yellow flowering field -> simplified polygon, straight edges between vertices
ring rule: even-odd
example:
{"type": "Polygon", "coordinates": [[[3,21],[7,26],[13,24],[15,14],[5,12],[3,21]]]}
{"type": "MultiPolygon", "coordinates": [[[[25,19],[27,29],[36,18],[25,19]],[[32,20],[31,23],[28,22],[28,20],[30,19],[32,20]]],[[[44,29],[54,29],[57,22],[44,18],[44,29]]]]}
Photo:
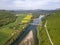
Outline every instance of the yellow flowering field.
{"type": "Polygon", "coordinates": [[[22,21],[22,23],[28,23],[31,19],[33,16],[31,15],[27,15],[22,21]]]}

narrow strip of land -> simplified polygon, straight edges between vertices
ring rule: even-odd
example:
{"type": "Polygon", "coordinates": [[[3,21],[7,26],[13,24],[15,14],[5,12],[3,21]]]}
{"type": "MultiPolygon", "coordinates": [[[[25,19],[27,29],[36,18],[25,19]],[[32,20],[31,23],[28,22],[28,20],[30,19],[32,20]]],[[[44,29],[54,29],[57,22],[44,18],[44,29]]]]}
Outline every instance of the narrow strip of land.
{"type": "Polygon", "coordinates": [[[48,37],[51,44],[52,45],[54,45],[50,36],[46,25],[47,25],[47,20],[44,26],[48,37]]]}
{"type": "Polygon", "coordinates": [[[19,45],[34,45],[34,42],[33,31],[31,30],[21,42],[19,45]]]}

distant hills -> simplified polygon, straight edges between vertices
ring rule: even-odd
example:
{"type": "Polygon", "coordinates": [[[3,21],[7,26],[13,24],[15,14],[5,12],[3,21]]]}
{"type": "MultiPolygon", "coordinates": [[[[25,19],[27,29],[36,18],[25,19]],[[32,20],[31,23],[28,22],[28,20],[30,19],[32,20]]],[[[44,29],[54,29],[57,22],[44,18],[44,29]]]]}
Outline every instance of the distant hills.
{"type": "Polygon", "coordinates": [[[16,13],[22,13],[20,14],[25,13],[37,13],[44,14],[54,12],[56,10],[42,10],[39,9],[35,10],[20,10],[12,11],[16,13]]]}
{"type": "MultiPolygon", "coordinates": [[[[57,9],[55,10],[45,10],[38,9],[34,10],[2,10],[5,11],[12,12],[16,14],[20,14],[31,13],[35,13],[44,14],[48,14],[56,11],[57,9]]],[[[0,11],[2,11],[1,9],[0,11]]],[[[58,10],[59,10],[60,9],[58,9],[58,10]]]]}

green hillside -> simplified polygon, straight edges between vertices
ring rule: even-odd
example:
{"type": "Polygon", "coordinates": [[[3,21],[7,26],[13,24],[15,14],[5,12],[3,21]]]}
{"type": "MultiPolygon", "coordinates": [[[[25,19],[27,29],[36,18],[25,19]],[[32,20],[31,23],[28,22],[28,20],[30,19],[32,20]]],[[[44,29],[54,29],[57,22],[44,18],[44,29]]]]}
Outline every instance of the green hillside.
{"type": "Polygon", "coordinates": [[[16,16],[12,13],[7,11],[0,11],[0,27],[4,25],[8,24],[15,21],[16,20],[16,16]]]}
{"type": "Polygon", "coordinates": [[[48,37],[44,26],[45,24],[46,19],[45,18],[42,20],[43,21],[39,23],[41,24],[37,26],[37,35],[38,41],[38,45],[51,45],[51,44],[48,37]]]}
{"type": "Polygon", "coordinates": [[[9,45],[15,41],[22,32],[23,34],[23,32],[27,26],[29,26],[30,21],[31,22],[33,16],[31,15],[28,14],[28,15],[26,14],[21,14],[23,15],[19,14],[16,15],[18,15],[16,19],[16,16],[15,15],[9,12],[7,12],[1,11],[0,14],[0,45],[9,45]],[[24,20],[28,22],[26,23],[23,24],[22,21],[24,21],[24,20]],[[29,18],[26,17],[29,15],[29,17],[29,18]]]}
{"type": "Polygon", "coordinates": [[[49,17],[48,15],[47,23],[47,27],[52,40],[54,44],[55,45],[60,45],[60,10],[58,11],[56,11],[53,15],[52,13],[49,17]]]}
{"type": "Polygon", "coordinates": [[[44,26],[47,19],[47,24],[46,24],[48,32],[54,45],[60,45],[60,10],[58,10],[56,11],[55,12],[50,14],[43,19],[41,25],[37,26],[37,35],[38,41],[38,45],[51,45],[51,43],[48,37],[46,30],[44,26]],[[47,17],[47,18],[46,19],[46,17],[47,17]]]}

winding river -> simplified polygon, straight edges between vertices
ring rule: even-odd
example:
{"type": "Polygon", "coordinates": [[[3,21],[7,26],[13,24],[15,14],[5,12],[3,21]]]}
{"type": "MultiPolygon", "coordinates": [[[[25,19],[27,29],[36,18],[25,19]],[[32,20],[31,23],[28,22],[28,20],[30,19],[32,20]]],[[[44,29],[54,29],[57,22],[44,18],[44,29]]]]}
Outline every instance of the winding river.
{"type": "Polygon", "coordinates": [[[16,41],[12,44],[10,45],[18,45],[27,34],[32,30],[34,30],[35,34],[34,32],[35,36],[36,42],[35,40],[36,45],[38,45],[37,34],[37,30],[36,29],[37,25],[39,25],[41,21],[44,16],[45,15],[40,15],[39,18],[38,18],[31,23],[29,27],[27,27],[25,31],[20,35],[16,41]]]}

